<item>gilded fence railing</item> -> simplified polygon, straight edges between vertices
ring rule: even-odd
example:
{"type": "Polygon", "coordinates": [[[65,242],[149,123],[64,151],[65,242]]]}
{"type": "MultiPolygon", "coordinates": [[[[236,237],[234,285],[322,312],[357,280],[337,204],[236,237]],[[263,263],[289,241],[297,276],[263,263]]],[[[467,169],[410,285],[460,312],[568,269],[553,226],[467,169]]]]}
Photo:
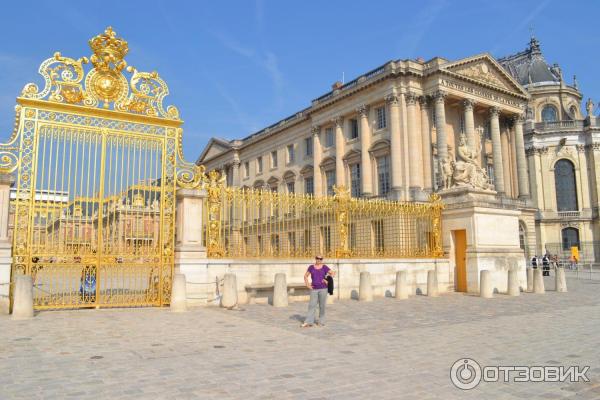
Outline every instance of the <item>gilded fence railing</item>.
{"type": "Polygon", "coordinates": [[[224,186],[223,179],[215,172],[207,176],[207,200],[203,218],[207,253],[210,258],[308,258],[320,253],[329,258],[357,258],[366,257],[389,258],[410,258],[439,257],[443,255],[441,240],[441,212],[443,205],[438,195],[433,194],[428,203],[408,203],[392,201],[351,198],[344,187],[336,188],[334,197],[314,197],[309,195],[281,193],[260,189],[244,189],[224,186]]]}

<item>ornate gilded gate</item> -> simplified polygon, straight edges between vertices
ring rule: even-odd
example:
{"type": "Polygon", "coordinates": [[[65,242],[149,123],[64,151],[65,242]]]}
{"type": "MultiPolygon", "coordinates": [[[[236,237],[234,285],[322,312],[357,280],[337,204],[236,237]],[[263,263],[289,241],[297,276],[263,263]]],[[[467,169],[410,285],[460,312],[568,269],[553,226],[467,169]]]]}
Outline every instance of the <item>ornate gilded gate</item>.
{"type": "Polygon", "coordinates": [[[41,92],[35,84],[27,84],[17,101],[15,130],[9,142],[0,146],[0,172],[14,173],[15,183],[11,195],[13,250],[13,274],[31,274],[34,284],[34,306],[38,309],[76,307],[155,306],[169,304],[174,261],[175,190],[179,186],[191,187],[197,185],[202,173],[199,167],[184,161],[181,147],[182,131],[178,111],[173,105],[163,109],[163,99],[169,93],[167,85],[156,73],[139,72],[124,61],[129,45],[110,28],[89,41],[93,54],[90,58],[71,59],[58,53],[41,64],[39,71],[45,82],[41,92]],[[86,74],[84,66],[91,62],[91,68],[86,74]],[[131,73],[130,81],[125,78],[124,71],[131,73]]]}

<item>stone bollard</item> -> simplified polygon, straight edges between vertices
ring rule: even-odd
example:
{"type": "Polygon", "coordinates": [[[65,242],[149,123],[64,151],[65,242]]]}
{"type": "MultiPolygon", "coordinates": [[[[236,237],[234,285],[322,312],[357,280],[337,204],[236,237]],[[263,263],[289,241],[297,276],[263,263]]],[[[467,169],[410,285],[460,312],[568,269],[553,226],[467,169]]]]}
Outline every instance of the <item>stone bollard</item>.
{"type": "Polygon", "coordinates": [[[170,311],[175,312],[183,312],[187,311],[187,304],[186,283],[186,279],[185,275],[180,273],[175,273],[173,280],[172,289],[170,305],[170,311]]]}
{"type": "Polygon", "coordinates": [[[508,272],[508,286],[507,284],[508,289],[507,294],[510,296],[519,296],[520,294],[520,290],[518,276],[518,270],[516,269],[510,269],[508,272]]]}
{"type": "Polygon", "coordinates": [[[358,301],[365,301],[369,302],[373,300],[373,293],[371,281],[370,272],[364,271],[360,273],[359,296],[358,301]]]}
{"type": "Polygon", "coordinates": [[[220,306],[226,308],[232,308],[236,306],[238,302],[237,291],[237,286],[236,275],[232,273],[228,273],[224,275],[224,279],[223,292],[221,299],[220,306]]]}
{"type": "Polygon", "coordinates": [[[285,273],[276,273],[274,280],[274,287],[272,305],[275,307],[288,307],[288,297],[286,277],[285,273]]]}
{"type": "Polygon", "coordinates": [[[395,299],[407,299],[409,296],[409,291],[407,281],[407,271],[397,271],[396,275],[395,294],[395,299]]]}
{"type": "Polygon", "coordinates": [[[527,292],[531,293],[532,291],[533,293],[533,273],[534,269],[530,267],[528,267],[526,268],[527,280],[527,292]]]}
{"type": "Polygon", "coordinates": [[[437,277],[437,271],[435,270],[429,270],[427,276],[427,296],[430,297],[438,297],[439,295],[439,291],[437,277]]]}
{"type": "Polygon", "coordinates": [[[16,275],[15,280],[14,302],[13,304],[12,319],[18,320],[31,318],[34,316],[33,305],[33,284],[32,277],[28,275],[16,275]]]}
{"type": "Polygon", "coordinates": [[[558,266],[555,270],[556,287],[556,291],[559,292],[567,292],[567,287],[564,268],[558,266]]]}
{"type": "Polygon", "coordinates": [[[493,288],[491,276],[491,272],[488,270],[481,270],[480,273],[480,297],[485,298],[493,298],[493,288]]]}
{"type": "Polygon", "coordinates": [[[533,292],[537,294],[544,294],[545,292],[544,282],[541,268],[538,268],[534,270],[533,284],[533,292]]]}

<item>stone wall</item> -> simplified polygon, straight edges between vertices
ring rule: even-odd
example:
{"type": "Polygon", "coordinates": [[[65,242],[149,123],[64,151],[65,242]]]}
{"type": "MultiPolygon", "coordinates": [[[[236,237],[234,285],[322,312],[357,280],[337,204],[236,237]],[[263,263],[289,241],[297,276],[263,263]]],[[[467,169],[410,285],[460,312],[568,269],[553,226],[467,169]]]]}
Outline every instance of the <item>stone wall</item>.
{"type": "MultiPolygon", "coordinates": [[[[275,273],[285,273],[288,284],[303,283],[304,273],[313,260],[247,260],[209,259],[204,263],[179,265],[180,272],[186,275],[188,304],[195,305],[217,304],[217,286],[215,282],[222,279],[225,273],[235,273],[237,277],[238,298],[241,305],[249,301],[245,286],[257,284],[273,284],[275,273]]],[[[454,273],[449,268],[449,259],[338,259],[325,262],[329,267],[336,270],[334,299],[356,298],[358,294],[360,271],[370,271],[374,296],[379,297],[394,295],[395,275],[398,270],[408,270],[408,283],[412,294],[426,293],[428,270],[436,268],[440,292],[454,291],[454,273]]],[[[303,291],[291,297],[296,300],[305,300],[309,291],[303,291]]],[[[269,293],[265,292],[257,301],[266,301],[269,293]]]]}

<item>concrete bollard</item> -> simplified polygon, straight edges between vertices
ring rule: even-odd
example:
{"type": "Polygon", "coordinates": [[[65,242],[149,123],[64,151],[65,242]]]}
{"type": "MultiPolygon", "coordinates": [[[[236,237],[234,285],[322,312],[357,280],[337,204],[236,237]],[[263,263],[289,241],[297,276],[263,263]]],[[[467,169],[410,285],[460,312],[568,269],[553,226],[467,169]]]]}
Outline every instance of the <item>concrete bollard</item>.
{"type": "Polygon", "coordinates": [[[285,273],[275,273],[274,286],[272,305],[275,307],[288,307],[288,297],[286,277],[285,273]]]}
{"type": "Polygon", "coordinates": [[[407,299],[409,296],[409,291],[407,281],[407,271],[397,271],[396,275],[395,292],[395,298],[399,300],[402,299],[407,299]]]}
{"type": "Polygon", "coordinates": [[[228,273],[224,275],[223,295],[222,293],[220,306],[226,308],[232,308],[237,305],[238,301],[237,292],[237,286],[236,275],[232,273],[228,273]]]}
{"type": "Polygon", "coordinates": [[[533,284],[533,292],[537,294],[544,294],[545,292],[544,282],[541,268],[538,268],[534,270],[533,284]]]}
{"type": "Polygon", "coordinates": [[[366,271],[360,272],[359,295],[358,301],[365,301],[369,302],[373,300],[373,293],[371,281],[370,272],[366,271]]]}
{"type": "Polygon", "coordinates": [[[427,276],[427,296],[430,297],[438,297],[439,295],[439,291],[437,277],[437,271],[435,270],[429,270],[427,276]]]}
{"type": "Polygon", "coordinates": [[[186,283],[186,279],[185,275],[180,273],[175,273],[173,280],[172,289],[170,305],[170,311],[175,312],[183,312],[187,311],[187,304],[186,283]]]}
{"type": "Polygon", "coordinates": [[[527,292],[532,293],[533,291],[533,273],[534,269],[530,267],[528,267],[526,268],[527,278],[527,292]]]}
{"type": "Polygon", "coordinates": [[[507,288],[508,286],[507,294],[510,296],[519,296],[520,294],[520,290],[518,278],[518,270],[514,269],[510,269],[508,272],[508,283],[507,288]]]}
{"type": "Polygon", "coordinates": [[[557,267],[555,271],[556,287],[556,291],[559,292],[567,292],[567,287],[564,268],[560,267],[557,267]]]}
{"type": "Polygon", "coordinates": [[[32,277],[28,275],[16,275],[15,280],[14,302],[13,304],[12,319],[18,320],[31,318],[34,316],[33,305],[33,284],[32,277]]]}
{"type": "Polygon", "coordinates": [[[491,272],[488,270],[481,270],[480,273],[480,297],[485,298],[493,298],[493,287],[491,277],[491,272]]]}

